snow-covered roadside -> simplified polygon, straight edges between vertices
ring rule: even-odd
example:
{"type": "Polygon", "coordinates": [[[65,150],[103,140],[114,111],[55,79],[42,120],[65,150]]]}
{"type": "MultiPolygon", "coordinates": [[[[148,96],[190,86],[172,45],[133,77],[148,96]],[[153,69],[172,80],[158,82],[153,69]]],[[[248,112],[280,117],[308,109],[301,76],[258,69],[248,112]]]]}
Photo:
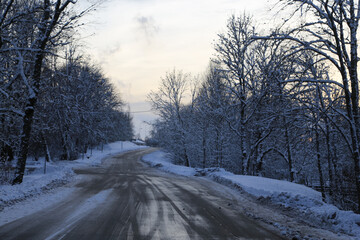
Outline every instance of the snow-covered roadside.
{"type": "Polygon", "coordinates": [[[26,175],[25,175],[22,184],[13,186],[9,185],[0,185],[0,226],[6,223],[44,208],[62,199],[71,194],[71,192],[75,190],[72,188],[61,187],[74,180],[75,176],[73,169],[83,167],[100,165],[102,161],[105,157],[119,153],[137,149],[145,147],[143,146],[139,146],[129,142],[119,142],[111,143],[103,146],[103,150],[93,150],[87,154],[85,158],[72,161],[59,161],[47,163],[46,170],[46,174],[44,174],[44,158],[36,162],[29,160],[26,165],[34,171],[26,175]],[[26,205],[26,207],[21,207],[22,211],[16,211],[13,205],[21,201],[21,205],[26,205]]]}
{"type": "Polygon", "coordinates": [[[143,156],[142,160],[150,164],[150,166],[155,167],[167,172],[173,173],[184,176],[194,176],[196,173],[196,169],[178,165],[174,165],[169,159],[168,154],[162,151],[156,151],[151,153],[144,156],[143,156]]]}
{"type": "Polygon", "coordinates": [[[166,153],[159,151],[143,156],[143,160],[152,166],[164,171],[186,176],[204,175],[209,178],[223,184],[239,189],[252,195],[263,201],[268,201],[296,211],[300,213],[305,217],[309,219],[316,225],[330,230],[336,233],[343,233],[349,235],[354,236],[354,239],[360,239],[360,215],[349,211],[343,211],[332,205],[323,202],[320,193],[312,189],[302,185],[289,182],[260,177],[250,176],[236,175],[221,169],[209,169],[204,171],[199,169],[185,167],[172,164],[166,153]]]}

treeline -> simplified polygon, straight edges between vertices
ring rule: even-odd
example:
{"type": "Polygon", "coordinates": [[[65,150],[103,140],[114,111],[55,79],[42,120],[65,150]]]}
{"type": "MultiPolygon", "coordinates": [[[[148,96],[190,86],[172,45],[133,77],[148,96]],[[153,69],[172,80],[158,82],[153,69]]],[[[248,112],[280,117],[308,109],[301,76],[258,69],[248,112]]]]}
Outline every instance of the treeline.
{"type": "Polygon", "coordinates": [[[354,26],[344,25],[345,18],[350,17],[351,8],[341,1],[331,1],[332,4],[322,1],[283,1],[286,3],[302,4],[314,21],[308,24],[305,19],[299,19],[300,26],[284,30],[278,29],[258,32],[252,19],[245,15],[239,17],[233,16],[229,19],[224,33],[220,34],[215,42],[216,57],[212,61],[204,76],[195,78],[188,74],[176,70],[166,73],[158,90],[149,94],[149,99],[160,118],[154,125],[150,142],[166,149],[177,163],[199,168],[218,167],[240,174],[260,176],[286,180],[314,187],[321,191],[323,199],[345,209],[359,211],[359,167],[358,154],[359,146],[358,91],[357,67],[349,59],[358,50],[351,47],[348,39],[342,38],[352,31],[354,26]],[[321,19],[326,19],[330,25],[321,19]]]}
{"type": "Polygon", "coordinates": [[[68,160],[76,159],[90,148],[110,141],[131,139],[133,132],[131,115],[123,111],[124,102],[120,99],[110,81],[105,77],[100,68],[91,63],[91,59],[84,56],[76,45],[76,32],[78,27],[82,25],[80,18],[85,14],[95,9],[95,4],[78,14],[71,6],[77,2],[69,0],[9,0],[0,2],[0,160],[1,182],[21,183],[25,168],[26,160],[30,155],[36,159],[45,155],[47,160],[53,159],[68,160]],[[15,172],[12,168],[16,162],[15,172]]]}
{"type": "Polygon", "coordinates": [[[132,138],[133,134],[132,119],[129,113],[123,111],[123,102],[117,94],[113,86],[103,74],[99,68],[90,64],[88,59],[78,55],[74,60],[70,55],[65,64],[60,66],[55,70],[46,69],[43,73],[45,78],[43,87],[40,90],[33,127],[32,140],[29,150],[29,154],[34,157],[46,155],[46,150],[48,147],[51,157],[62,160],[73,160],[79,158],[79,154],[87,153],[88,149],[102,144],[119,140],[128,140],[132,138]]]}

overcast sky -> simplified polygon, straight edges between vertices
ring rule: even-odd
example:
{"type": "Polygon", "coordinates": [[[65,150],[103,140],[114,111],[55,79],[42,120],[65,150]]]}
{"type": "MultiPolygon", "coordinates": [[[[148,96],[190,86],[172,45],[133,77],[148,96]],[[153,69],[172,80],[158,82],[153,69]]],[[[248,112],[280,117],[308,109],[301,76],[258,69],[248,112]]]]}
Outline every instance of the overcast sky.
{"type": "MultiPolygon", "coordinates": [[[[86,29],[86,34],[95,34],[85,40],[88,51],[96,62],[100,63],[105,73],[117,87],[123,99],[130,104],[130,110],[134,112],[150,110],[150,106],[146,101],[146,97],[151,90],[156,90],[159,84],[160,79],[167,72],[175,68],[195,75],[203,73],[206,69],[213,54],[213,43],[219,33],[225,29],[227,19],[233,14],[240,14],[245,11],[253,15],[260,25],[266,20],[271,3],[267,0],[124,0],[109,0],[86,20],[92,22],[86,29]]],[[[133,113],[135,126],[142,138],[150,128],[142,121],[152,121],[155,117],[150,113],[133,113]]]]}

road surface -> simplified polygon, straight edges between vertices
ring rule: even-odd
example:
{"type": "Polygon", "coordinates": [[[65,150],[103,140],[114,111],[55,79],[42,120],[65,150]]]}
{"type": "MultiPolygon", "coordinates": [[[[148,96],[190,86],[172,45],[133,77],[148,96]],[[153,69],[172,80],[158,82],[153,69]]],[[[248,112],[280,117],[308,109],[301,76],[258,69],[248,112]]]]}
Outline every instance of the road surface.
{"type": "Polygon", "coordinates": [[[142,155],[150,152],[151,148],[126,153],[107,158],[101,166],[85,169],[79,169],[75,172],[82,176],[76,187],[77,191],[71,197],[52,207],[7,224],[0,228],[0,239],[32,239],[36,240],[47,239],[71,239],[75,240],[84,239],[88,240],[97,239],[101,240],[108,239],[230,239],[283,239],[279,235],[268,230],[236,210],[233,200],[221,191],[214,189],[210,181],[201,179],[184,177],[164,173],[149,167],[140,161],[142,155]]]}

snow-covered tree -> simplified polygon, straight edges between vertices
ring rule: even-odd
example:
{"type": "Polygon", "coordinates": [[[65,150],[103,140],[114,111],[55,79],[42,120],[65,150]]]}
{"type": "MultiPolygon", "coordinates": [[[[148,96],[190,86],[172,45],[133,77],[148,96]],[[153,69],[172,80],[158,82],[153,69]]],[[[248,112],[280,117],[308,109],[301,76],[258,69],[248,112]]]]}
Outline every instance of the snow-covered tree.
{"type": "Polygon", "coordinates": [[[359,3],[353,0],[345,1],[330,0],[330,1],[315,0],[311,1],[303,0],[280,0],[286,10],[292,11],[296,14],[288,14],[297,17],[298,26],[294,26],[294,21],[290,18],[286,20],[292,23],[288,31],[278,31],[265,38],[268,39],[281,39],[294,45],[289,54],[302,51],[311,51],[319,56],[319,61],[324,61],[331,65],[340,75],[340,81],[330,81],[327,79],[307,79],[308,82],[327,83],[335,84],[343,90],[346,111],[342,113],[348,123],[349,135],[345,137],[351,144],[351,151],[354,173],[354,181],[356,186],[358,207],[357,211],[360,212],[360,140],[359,90],[358,68],[357,64],[358,60],[358,36],[359,20],[360,16],[359,3]]]}
{"type": "Polygon", "coordinates": [[[184,103],[189,82],[189,75],[179,71],[174,70],[165,74],[167,75],[161,79],[160,86],[156,92],[151,92],[148,96],[154,110],[156,110],[163,121],[167,126],[169,136],[173,145],[168,145],[169,149],[171,147],[173,152],[177,158],[187,166],[190,166],[190,163],[187,151],[186,142],[186,137],[185,120],[183,114],[184,103]]]}
{"type": "Polygon", "coordinates": [[[123,102],[116,93],[114,88],[98,67],[91,64],[89,59],[77,55],[72,46],[66,51],[67,45],[75,46],[74,29],[80,25],[80,18],[85,14],[94,9],[95,4],[81,12],[76,12],[73,6],[78,1],[68,0],[9,0],[0,2],[0,141],[1,172],[13,160],[17,160],[17,167],[13,184],[21,183],[24,172],[27,157],[31,154],[36,158],[39,154],[44,156],[48,159],[55,157],[67,159],[73,159],[94,145],[110,141],[130,139],[132,135],[132,129],[131,116],[123,111],[123,102]]]}

